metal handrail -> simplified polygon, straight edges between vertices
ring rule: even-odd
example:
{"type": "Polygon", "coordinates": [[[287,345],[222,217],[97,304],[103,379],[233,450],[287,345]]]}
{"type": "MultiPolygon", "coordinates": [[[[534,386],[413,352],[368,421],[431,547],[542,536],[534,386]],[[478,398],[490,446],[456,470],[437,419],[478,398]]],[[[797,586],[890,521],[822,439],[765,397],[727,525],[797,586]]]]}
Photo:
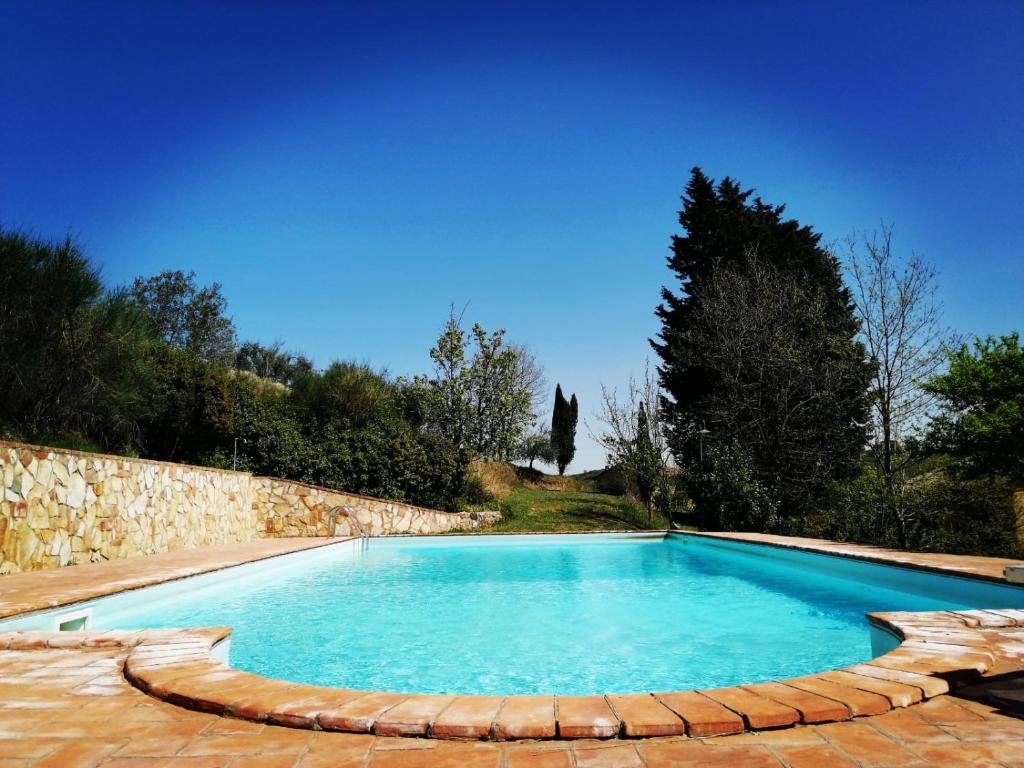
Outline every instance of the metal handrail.
{"type": "Polygon", "coordinates": [[[329,509],[328,514],[333,518],[337,518],[339,512],[344,513],[344,516],[348,518],[351,528],[355,529],[361,539],[367,539],[371,536],[364,529],[351,508],[343,505],[339,505],[329,509]]]}

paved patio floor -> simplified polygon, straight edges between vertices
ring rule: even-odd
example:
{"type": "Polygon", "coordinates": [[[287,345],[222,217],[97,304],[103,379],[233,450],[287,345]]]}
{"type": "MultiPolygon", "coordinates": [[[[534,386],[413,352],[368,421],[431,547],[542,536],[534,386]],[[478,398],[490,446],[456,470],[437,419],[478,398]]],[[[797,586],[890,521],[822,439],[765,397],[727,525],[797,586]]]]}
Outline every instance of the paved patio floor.
{"type": "Polygon", "coordinates": [[[467,768],[565,768],[703,766],[800,767],[849,766],[1024,766],[1024,720],[983,701],[984,690],[973,691],[971,699],[948,694],[907,709],[852,721],[706,739],[668,738],[625,741],[461,742],[308,731],[226,718],[190,711],[149,697],[129,684],[121,673],[125,649],[67,650],[0,651],[0,768],[103,766],[111,768],[229,768],[328,768],[408,766],[467,768]]]}

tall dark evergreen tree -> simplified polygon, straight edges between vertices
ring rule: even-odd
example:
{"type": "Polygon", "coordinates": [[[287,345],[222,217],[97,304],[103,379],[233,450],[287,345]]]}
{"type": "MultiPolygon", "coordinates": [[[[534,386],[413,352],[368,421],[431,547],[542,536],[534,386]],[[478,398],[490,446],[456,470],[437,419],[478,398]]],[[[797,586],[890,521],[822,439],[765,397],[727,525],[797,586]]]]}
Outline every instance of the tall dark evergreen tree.
{"type": "Polygon", "coordinates": [[[862,345],[855,340],[858,326],[837,260],[820,245],[820,234],[783,216],[784,206],[769,205],[727,177],[717,185],[698,168],[693,169],[678,219],[686,234],[673,236],[668,265],[679,280],[678,290],[662,289],[663,302],[656,311],[663,328],[652,346],[660,357],[659,378],[667,395],[662,404],[672,450],[680,467],[689,468],[696,500],[720,509],[702,509],[702,516],[711,524],[731,527],[799,529],[799,520],[828,481],[852,469],[864,445],[869,371],[862,345]],[[761,509],[772,509],[771,515],[738,512],[721,480],[732,472],[736,498],[767,499],[761,509]],[[730,465],[715,474],[713,466],[698,466],[701,439],[711,462],[717,456],[730,465]],[[734,474],[737,466],[752,466],[751,474],[734,474]]]}
{"type": "Polygon", "coordinates": [[[554,450],[556,462],[560,475],[564,474],[565,469],[573,460],[575,452],[575,437],[578,418],[578,402],[574,393],[567,402],[559,384],[556,388],[552,418],[551,433],[551,443],[554,450]]]}
{"type": "Polygon", "coordinates": [[[634,469],[638,494],[648,513],[648,523],[652,521],[654,493],[663,468],[654,447],[651,437],[649,421],[645,405],[641,402],[637,411],[636,442],[634,449],[634,469]]]}

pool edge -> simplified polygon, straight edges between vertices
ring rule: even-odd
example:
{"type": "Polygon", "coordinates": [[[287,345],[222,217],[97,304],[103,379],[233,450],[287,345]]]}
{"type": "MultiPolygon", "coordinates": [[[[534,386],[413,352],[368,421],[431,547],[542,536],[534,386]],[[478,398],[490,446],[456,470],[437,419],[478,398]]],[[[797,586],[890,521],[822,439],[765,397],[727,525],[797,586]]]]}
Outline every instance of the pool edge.
{"type": "Polygon", "coordinates": [[[180,631],[180,638],[138,642],[129,653],[124,668],[125,677],[146,694],[190,709],[253,721],[307,729],[398,736],[506,741],[524,739],[632,738],[669,735],[708,736],[853,719],[911,706],[972,683],[999,667],[999,655],[989,634],[1024,626],[1024,610],[978,610],[964,611],[870,613],[871,623],[901,638],[898,648],[864,663],[785,680],[707,690],[583,696],[489,696],[422,694],[334,689],[282,681],[231,668],[212,656],[213,649],[226,635],[225,630],[180,631]]]}
{"type": "MultiPolygon", "coordinates": [[[[449,739],[517,740],[522,739],[637,738],[653,736],[708,736],[852,719],[915,704],[972,682],[1006,664],[997,647],[1001,631],[1024,627],[1024,610],[992,608],[967,611],[869,613],[872,626],[894,635],[901,642],[897,648],[862,664],[781,681],[700,691],[586,696],[453,696],[359,691],[296,684],[236,670],[217,658],[217,650],[231,635],[230,627],[172,630],[53,632],[41,631],[0,632],[0,650],[26,650],[120,647],[128,648],[123,671],[127,681],[149,695],[189,709],[296,728],[449,739]]],[[[208,568],[111,590],[104,595],[165,583],[299,551],[295,549],[208,568]]],[[[750,541],[745,542],[864,560],[856,555],[812,548],[803,540],[801,545],[750,541]]],[[[921,568],[949,576],[980,578],[973,574],[933,568],[921,568]]],[[[309,543],[305,550],[344,542],[344,538],[309,543]]],[[[673,531],[677,534],[734,540],[738,537],[673,531]]],[[[879,564],[911,568],[906,562],[878,559],[879,564]]],[[[38,609],[69,606],[79,600],[38,609]]]]}
{"type": "Polygon", "coordinates": [[[1005,558],[990,558],[978,556],[952,556],[943,554],[892,550],[877,547],[825,540],[813,540],[764,534],[672,530],[667,532],[669,536],[692,537],[804,552],[948,576],[971,579],[1010,586],[1021,586],[1006,579],[1004,569],[1008,566],[1019,562],[1005,558]],[[993,572],[987,573],[935,562],[927,562],[927,558],[953,557],[978,561],[987,560],[999,564],[993,566],[993,572]]]}

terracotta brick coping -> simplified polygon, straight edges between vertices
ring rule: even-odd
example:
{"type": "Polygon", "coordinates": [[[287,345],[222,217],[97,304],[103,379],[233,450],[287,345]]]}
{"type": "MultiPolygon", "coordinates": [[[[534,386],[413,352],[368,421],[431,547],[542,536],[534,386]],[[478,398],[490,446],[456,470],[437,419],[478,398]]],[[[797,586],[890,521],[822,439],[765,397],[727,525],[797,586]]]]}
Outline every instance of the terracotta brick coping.
{"type": "Polygon", "coordinates": [[[635,538],[655,538],[664,539],[668,532],[662,529],[608,529],[578,530],[522,531],[496,531],[476,529],[467,531],[441,531],[430,533],[402,533],[388,534],[384,537],[371,537],[375,538],[419,538],[484,537],[536,537],[557,535],[562,536],[574,536],[583,537],[595,535],[606,535],[629,536],[635,538]]]}
{"type": "Polygon", "coordinates": [[[826,540],[753,533],[674,531],[669,534],[686,537],[696,537],[760,545],[866,561],[877,564],[900,567],[947,575],[951,575],[1007,584],[1005,570],[1007,566],[1022,565],[1021,561],[1003,558],[902,551],[867,545],[845,543],[826,540]]]}
{"type": "MultiPolygon", "coordinates": [[[[348,541],[354,537],[281,537],[188,550],[179,550],[129,558],[81,564],[57,569],[25,572],[0,576],[0,619],[4,619],[70,605],[127,591],[143,588],[262,560],[348,541]]],[[[512,532],[490,533],[485,531],[464,533],[394,534],[383,538],[472,536],[481,535],[549,535],[554,532],[521,534],[512,532]]],[[[619,534],[664,535],[665,531],[568,531],[556,533],[562,535],[619,534]]]]}
{"type": "Polygon", "coordinates": [[[19,650],[123,647],[129,649],[123,672],[129,681],[147,694],[189,709],[256,722],[315,730],[472,740],[627,738],[659,736],[703,737],[853,719],[907,707],[943,694],[994,670],[998,651],[989,645],[992,629],[1024,627],[1024,610],[975,610],[920,613],[871,613],[870,621],[898,635],[904,641],[898,648],[874,660],[835,671],[774,682],[699,691],[597,696],[480,696],[407,694],[337,689],[285,682],[233,669],[214,658],[211,650],[231,633],[229,628],[88,632],[21,632],[0,634],[0,650],[19,650]]]}
{"type": "Polygon", "coordinates": [[[25,572],[0,576],[0,619],[61,607],[93,599],[221,570],[235,566],[338,543],[350,539],[329,537],[287,538],[261,539],[248,542],[185,550],[70,566],[58,569],[25,572]]]}

